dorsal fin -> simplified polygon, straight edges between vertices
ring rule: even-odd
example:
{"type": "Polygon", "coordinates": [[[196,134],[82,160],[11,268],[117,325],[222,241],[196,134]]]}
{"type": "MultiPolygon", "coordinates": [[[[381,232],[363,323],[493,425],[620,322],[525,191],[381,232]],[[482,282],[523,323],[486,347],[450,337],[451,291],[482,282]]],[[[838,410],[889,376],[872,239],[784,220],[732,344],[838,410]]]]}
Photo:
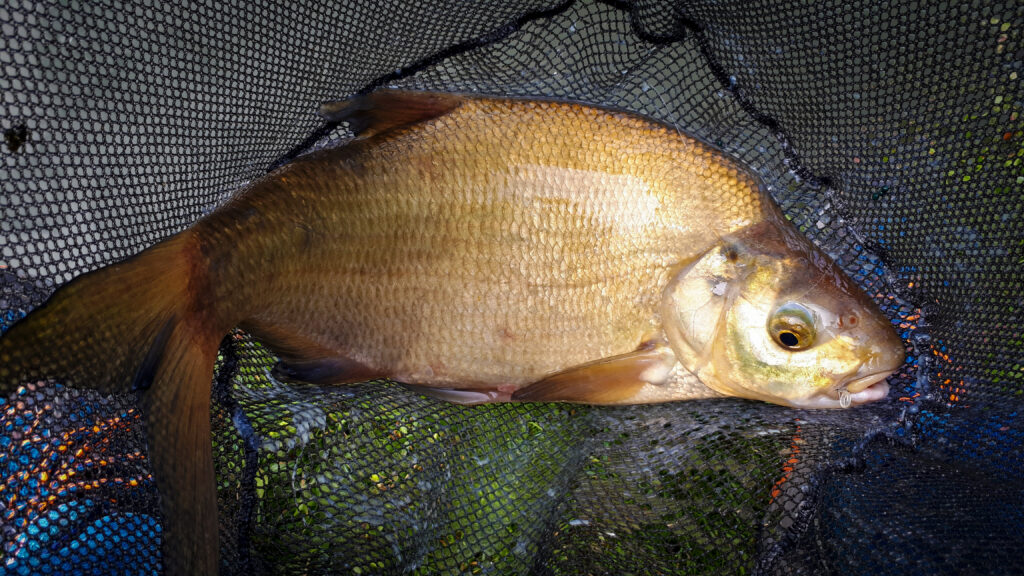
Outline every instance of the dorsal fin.
{"type": "Polygon", "coordinates": [[[397,128],[414,124],[444,115],[455,109],[466,99],[462,96],[444,93],[391,90],[386,89],[344,100],[324,103],[318,113],[329,122],[346,122],[357,138],[365,138],[397,128]]]}

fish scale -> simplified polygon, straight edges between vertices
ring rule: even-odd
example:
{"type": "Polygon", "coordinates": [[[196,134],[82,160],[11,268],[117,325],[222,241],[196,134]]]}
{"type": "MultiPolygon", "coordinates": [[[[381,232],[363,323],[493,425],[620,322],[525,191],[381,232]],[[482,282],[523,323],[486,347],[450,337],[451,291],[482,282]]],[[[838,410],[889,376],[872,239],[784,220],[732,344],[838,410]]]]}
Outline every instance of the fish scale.
{"type": "MultiPolygon", "coordinates": [[[[719,153],[664,126],[642,118],[566,103],[469,98],[451,113],[408,129],[377,135],[344,148],[314,153],[236,199],[239,208],[273,203],[281,194],[274,181],[293,192],[286,205],[260,208],[265,213],[318,224],[312,234],[324,248],[311,250],[284,237],[271,262],[263,245],[269,231],[240,230],[221,244],[238,262],[228,268],[265,268],[276,276],[272,286],[247,298],[259,322],[317,334],[317,343],[395,378],[427,385],[457,384],[463,387],[522,386],[565,367],[631,351],[657,330],[657,310],[670,267],[700,254],[720,237],[763,217],[761,195],[753,178],[719,153]],[[318,287],[305,276],[310,269],[323,270],[318,287]],[[250,249],[247,240],[257,233],[264,237],[250,249]],[[388,287],[383,301],[377,286],[388,287]],[[714,198],[710,207],[694,205],[714,198]]],[[[195,226],[197,234],[224,227],[219,217],[195,226]]],[[[215,285],[232,286],[231,278],[217,279],[215,285]]]]}

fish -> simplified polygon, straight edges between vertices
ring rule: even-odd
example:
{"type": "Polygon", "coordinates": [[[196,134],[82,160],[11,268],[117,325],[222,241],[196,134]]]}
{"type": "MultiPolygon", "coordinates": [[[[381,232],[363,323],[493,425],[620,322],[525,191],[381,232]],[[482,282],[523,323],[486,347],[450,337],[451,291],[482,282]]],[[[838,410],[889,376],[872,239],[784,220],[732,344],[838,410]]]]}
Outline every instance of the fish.
{"type": "Polygon", "coordinates": [[[214,573],[218,565],[216,504],[210,430],[211,382],[220,341],[236,326],[251,334],[281,358],[272,371],[278,380],[328,386],[388,378],[455,403],[556,401],[615,406],[734,396],[799,408],[843,408],[881,400],[889,393],[886,380],[904,362],[904,347],[888,319],[831,259],[792,227],[754,171],[717,148],[668,124],[622,110],[557,100],[503,98],[464,94],[383,90],[324,105],[321,115],[352,130],[352,141],[303,155],[251,184],[188,228],[126,260],[80,276],[65,285],[0,338],[0,393],[9,396],[26,382],[55,381],[108,394],[136,394],[143,415],[151,466],[161,501],[164,564],[170,574],[214,573]]]}

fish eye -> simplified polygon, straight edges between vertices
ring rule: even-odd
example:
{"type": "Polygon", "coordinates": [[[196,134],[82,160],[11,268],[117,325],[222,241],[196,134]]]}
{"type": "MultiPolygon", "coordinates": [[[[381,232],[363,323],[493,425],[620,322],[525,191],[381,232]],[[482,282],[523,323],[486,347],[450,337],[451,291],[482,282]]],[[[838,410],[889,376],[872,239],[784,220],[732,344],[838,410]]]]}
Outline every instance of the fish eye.
{"type": "Polygon", "coordinates": [[[769,323],[769,331],[774,341],[783,348],[789,350],[803,350],[813,346],[816,333],[813,313],[802,305],[788,302],[778,308],[772,316],[769,323]]]}
{"type": "Polygon", "coordinates": [[[786,347],[793,348],[797,347],[800,343],[799,336],[795,333],[788,330],[784,330],[780,332],[778,336],[780,343],[786,347]]]}

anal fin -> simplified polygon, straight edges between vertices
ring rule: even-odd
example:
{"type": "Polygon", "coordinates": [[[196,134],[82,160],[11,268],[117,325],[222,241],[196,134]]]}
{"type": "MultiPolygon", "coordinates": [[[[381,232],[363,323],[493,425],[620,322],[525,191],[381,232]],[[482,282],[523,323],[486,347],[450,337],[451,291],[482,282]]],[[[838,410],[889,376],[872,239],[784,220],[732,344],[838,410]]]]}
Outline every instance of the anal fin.
{"type": "Polygon", "coordinates": [[[516,391],[512,396],[512,401],[558,401],[593,404],[627,404],[648,384],[661,385],[668,381],[676,362],[675,355],[667,344],[659,340],[646,342],[633,352],[598,360],[558,372],[516,391]]]}

